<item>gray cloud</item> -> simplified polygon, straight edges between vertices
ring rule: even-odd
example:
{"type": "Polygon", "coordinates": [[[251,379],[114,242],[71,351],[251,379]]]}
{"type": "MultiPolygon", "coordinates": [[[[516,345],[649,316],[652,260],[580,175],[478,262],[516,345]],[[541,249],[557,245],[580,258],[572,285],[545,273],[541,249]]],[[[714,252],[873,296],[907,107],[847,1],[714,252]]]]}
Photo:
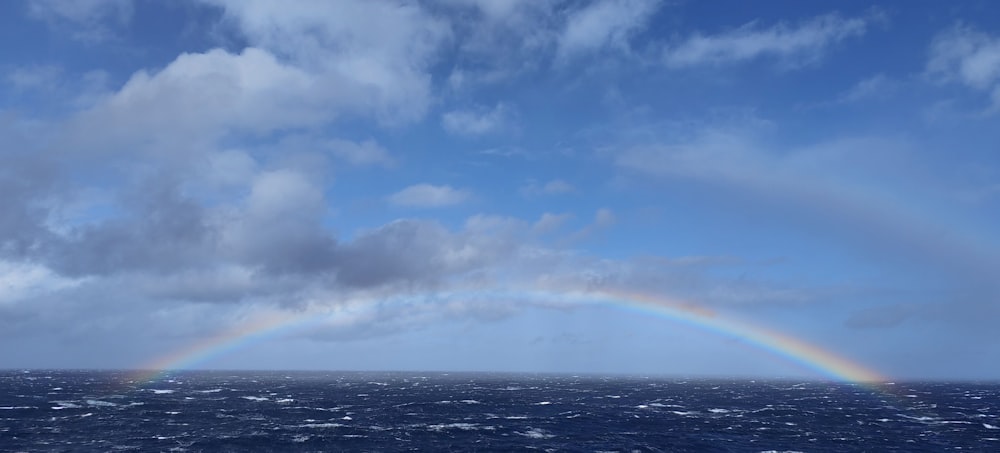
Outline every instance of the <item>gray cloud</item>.
{"type": "Polygon", "coordinates": [[[126,271],[133,272],[170,272],[180,268],[198,268],[212,252],[214,240],[203,209],[198,203],[179,195],[172,183],[154,182],[139,187],[137,193],[128,194],[123,206],[127,214],[95,225],[87,225],[72,229],[70,233],[53,241],[47,251],[47,262],[54,270],[68,276],[99,275],[126,271]]]}
{"type": "Polygon", "coordinates": [[[50,213],[54,191],[58,185],[58,168],[46,159],[36,158],[29,154],[19,154],[11,156],[5,156],[0,167],[0,191],[4,199],[0,204],[0,256],[26,257],[38,252],[43,245],[51,240],[51,234],[44,225],[50,213]]]}

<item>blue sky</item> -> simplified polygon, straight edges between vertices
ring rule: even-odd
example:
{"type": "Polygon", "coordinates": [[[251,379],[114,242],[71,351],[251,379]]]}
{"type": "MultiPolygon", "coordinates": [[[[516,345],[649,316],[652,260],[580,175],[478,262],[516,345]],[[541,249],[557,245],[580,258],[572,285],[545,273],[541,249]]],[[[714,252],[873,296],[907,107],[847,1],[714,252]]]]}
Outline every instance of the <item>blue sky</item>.
{"type": "Polygon", "coordinates": [[[717,334],[625,310],[511,300],[464,300],[462,293],[590,288],[625,290],[685,301],[730,318],[797,337],[896,378],[996,379],[1000,374],[996,320],[1000,318],[1000,131],[1000,8],[990,2],[880,4],[868,2],[737,2],[456,0],[342,2],[41,0],[0,2],[0,311],[0,364],[11,367],[135,367],[258,318],[349,309],[352,315],[315,327],[290,330],[197,365],[218,368],[420,369],[653,373],[682,375],[815,376],[812,371],[717,334]],[[374,300],[426,300],[432,294],[458,294],[445,303],[375,304],[374,300]]]}

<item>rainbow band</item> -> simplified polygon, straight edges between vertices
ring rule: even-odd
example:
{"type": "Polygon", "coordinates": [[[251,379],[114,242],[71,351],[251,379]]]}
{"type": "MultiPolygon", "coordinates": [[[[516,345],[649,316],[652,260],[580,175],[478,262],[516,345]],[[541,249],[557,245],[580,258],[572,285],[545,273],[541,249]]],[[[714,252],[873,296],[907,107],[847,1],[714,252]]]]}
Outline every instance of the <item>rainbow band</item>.
{"type": "Polygon", "coordinates": [[[515,301],[546,305],[570,306],[585,304],[606,305],[652,315],[695,327],[708,332],[740,340],[759,349],[784,358],[827,378],[839,381],[873,384],[889,380],[877,372],[817,346],[779,332],[730,319],[726,319],[707,309],[679,300],[661,296],[610,289],[591,290],[503,291],[478,290],[467,292],[438,293],[391,298],[371,298],[353,302],[322,311],[308,311],[295,315],[278,312],[260,318],[160,358],[141,368],[146,372],[134,379],[140,383],[147,382],[167,370],[187,369],[233,350],[245,347],[292,329],[314,324],[321,325],[337,322],[361,310],[369,310],[393,303],[429,305],[440,302],[478,301],[482,302],[515,301]]]}

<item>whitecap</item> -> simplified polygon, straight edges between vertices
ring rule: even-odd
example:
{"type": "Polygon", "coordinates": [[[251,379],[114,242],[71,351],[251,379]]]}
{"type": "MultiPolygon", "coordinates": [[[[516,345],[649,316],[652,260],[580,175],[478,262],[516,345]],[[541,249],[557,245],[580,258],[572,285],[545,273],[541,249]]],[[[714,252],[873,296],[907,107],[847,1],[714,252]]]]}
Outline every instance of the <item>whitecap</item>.
{"type": "Polygon", "coordinates": [[[175,393],[175,390],[167,389],[149,389],[155,394],[170,394],[175,393]]]}
{"type": "Polygon", "coordinates": [[[440,431],[448,429],[457,429],[465,431],[474,430],[480,429],[478,425],[469,423],[450,423],[448,424],[436,424],[428,425],[428,429],[436,431],[440,431]]]}
{"type": "Polygon", "coordinates": [[[984,428],[993,430],[1000,429],[1000,427],[986,423],[983,423],[984,428]]]}
{"type": "Polygon", "coordinates": [[[344,427],[348,425],[337,423],[308,423],[306,424],[298,425],[298,427],[307,428],[335,428],[344,427]]]}
{"type": "Polygon", "coordinates": [[[51,402],[58,405],[52,408],[60,411],[60,409],[75,408],[80,408],[81,406],[77,404],[71,402],[65,401],[53,401],[51,402]]]}
{"type": "Polygon", "coordinates": [[[85,401],[88,405],[92,406],[103,407],[114,407],[118,406],[118,404],[110,402],[99,400],[89,399],[85,401]]]}
{"type": "Polygon", "coordinates": [[[270,400],[266,397],[252,396],[242,396],[241,398],[251,401],[260,402],[270,400]]]}
{"type": "Polygon", "coordinates": [[[540,429],[532,428],[524,432],[517,432],[517,434],[526,437],[536,439],[545,439],[554,437],[554,435],[549,434],[540,429]]]}

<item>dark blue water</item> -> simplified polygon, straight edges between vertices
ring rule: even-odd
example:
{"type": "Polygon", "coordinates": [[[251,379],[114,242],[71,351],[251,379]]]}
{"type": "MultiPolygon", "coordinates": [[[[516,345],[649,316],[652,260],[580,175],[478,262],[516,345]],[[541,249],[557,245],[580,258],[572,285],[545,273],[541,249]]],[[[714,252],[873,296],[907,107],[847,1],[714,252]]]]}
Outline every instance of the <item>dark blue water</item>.
{"type": "Polygon", "coordinates": [[[1000,384],[897,383],[891,396],[856,385],[813,382],[745,381],[690,381],[648,378],[484,374],[205,372],[176,373],[150,383],[134,383],[125,372],[61,371],[0,371],[0,451],[391,451],[414,450],[453,451],[789,451],[1000,451],[1000,384]]]}

